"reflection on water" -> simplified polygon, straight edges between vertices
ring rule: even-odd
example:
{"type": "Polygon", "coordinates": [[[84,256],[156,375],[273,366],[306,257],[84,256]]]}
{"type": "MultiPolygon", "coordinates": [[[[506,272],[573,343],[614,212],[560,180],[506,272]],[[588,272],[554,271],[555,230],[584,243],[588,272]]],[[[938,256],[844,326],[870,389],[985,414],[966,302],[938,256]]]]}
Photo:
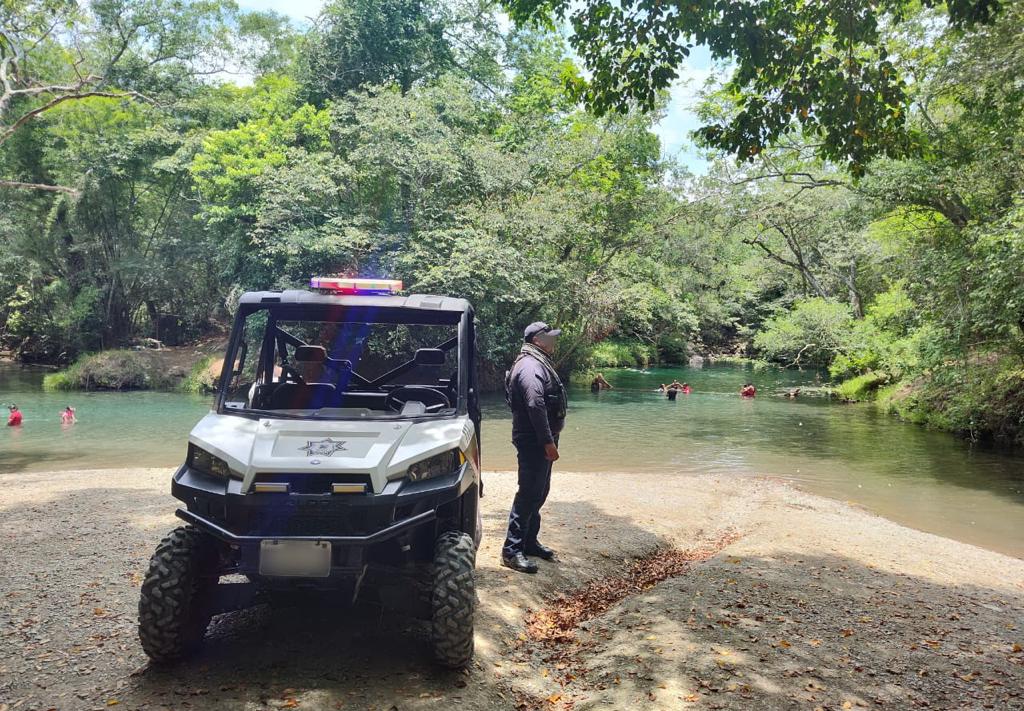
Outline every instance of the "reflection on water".
{"type": "MultiPolygon", "coordinates": [[[[673,473],[710,473],[723,476],[767,475],[789,480],[810,491],[852,502],[907,525],[1024,557],[1024,457],[973,447],[949,435],[905,424],[865,406],[842,405],[815,398],[789,400],[777,394],[787,388],[814,381],[814,373],[771,370],[756,372],[733,366],[714,366],[702,369],[610,370],[604,373],[617,389],[594,394],[586,389],[574,389],[558,469],[584,471],[644,471],[665,473],[668,487],[673,473]],[[672,402],[653,390],[673,378],[690,382],[695,391],[672,402]],[[747,379],[756,383],[760,395],[752,401],[739,398],[738,390],[747,379]]],[[[0,370],[0,402],[17,402],[24,412],[25,424],[20,432],[0,432],[0,471],[139,466],[173,466],[183,458],[186,433],[209,407],[211,398],[161,393],[42,393],[39,375],[9,368],[0,370]],[[76,407],[80,423],[63,429],[58,416],[66,404],[76,407]]],[[[485,401],[483,443],[484,465],[490,469],[514,469],[509,416],[503,399],[494,396],[485,401]]]]}

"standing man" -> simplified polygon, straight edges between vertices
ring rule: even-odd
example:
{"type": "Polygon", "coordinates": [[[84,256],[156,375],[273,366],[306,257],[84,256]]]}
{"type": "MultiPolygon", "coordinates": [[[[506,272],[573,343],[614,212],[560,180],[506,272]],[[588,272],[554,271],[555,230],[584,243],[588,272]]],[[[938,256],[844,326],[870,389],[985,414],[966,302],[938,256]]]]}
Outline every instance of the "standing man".
{"type": "Polygon", "coordinates": [[[550,358],[561,331],[541,322],[534,322],[525,329],[522,349],[506,376],[506,396],[513,413],[512,441],[517,450],[518,468],[518,489],[510,511],[508,531],[502,552],[502,564],[518,572],[537,573],[538,567],[526,556],[536,556],[550,561],[555,553],[537,540],[541,521],[540,510],[549,494],[552,464],[558,457],[558,438],[566,417],[566,392],[550,358]]]}

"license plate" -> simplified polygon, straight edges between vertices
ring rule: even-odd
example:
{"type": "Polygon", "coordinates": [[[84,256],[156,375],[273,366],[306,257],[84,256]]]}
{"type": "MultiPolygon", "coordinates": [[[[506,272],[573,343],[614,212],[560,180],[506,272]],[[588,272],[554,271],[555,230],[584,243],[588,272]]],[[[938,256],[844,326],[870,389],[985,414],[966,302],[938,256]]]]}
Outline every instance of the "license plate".
{"type": "Polygon", "coordinates": [[[260,548],[260,574],[268,576],[309,577],[328,577],[331,569],[331,546],[329,542],[317,541],[262,540],[260,548]]]}

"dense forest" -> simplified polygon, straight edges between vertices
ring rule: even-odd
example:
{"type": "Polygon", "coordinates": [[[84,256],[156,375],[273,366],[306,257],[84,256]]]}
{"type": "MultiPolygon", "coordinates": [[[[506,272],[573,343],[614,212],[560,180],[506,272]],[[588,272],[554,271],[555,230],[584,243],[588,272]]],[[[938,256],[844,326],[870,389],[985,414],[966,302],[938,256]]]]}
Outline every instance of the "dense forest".
{"type": "Polygon", "coordinates": [[[1024,2],[753,3],[557,2],[462,0],[333,0],[307,28],[272,13],[242,12],[231,0],[3,0],[0,20],[0,342],[21,361],[66,364],[85,353],[126,346],[143,336],[181,344],[222,331],[244,289],[300,287],[315,273],[400,277],[411,291],[460,295],[475,303],[481,324],[483,361],[491,377],[505,367],[525,323],[542,317],[566,330],[559,357],[567,370],[645,360],[681,361],[691,353],[730,353],[790,366],[827,368],[850,400],[875,396],[906,417],[978,437],[1024,440],[1024,2]],[[709,47],[717,69],[702,90],[695,141],[707,155],[708,171],[695,175],[666,155],[653,129],[664,113],[669,90],[691,48],[709,47]]]}

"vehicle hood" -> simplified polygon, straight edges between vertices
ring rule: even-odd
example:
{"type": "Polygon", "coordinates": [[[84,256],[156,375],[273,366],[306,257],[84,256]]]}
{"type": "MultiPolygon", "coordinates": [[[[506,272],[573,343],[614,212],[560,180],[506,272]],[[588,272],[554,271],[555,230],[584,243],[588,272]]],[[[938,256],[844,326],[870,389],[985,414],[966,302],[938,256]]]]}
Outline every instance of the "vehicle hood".
{"type": "Polygon", "coordinates": [[[298,420],[265,418],[257,420],[233,415],[210,413],[195,426],[189,436],[189,442],[225,460],[230,468],[243,479],[242,491],[248,491],[256,473],[276,472],[291,473],[306,471],[321,473],[370,474],[374,492],[379,493],[389,480],[403,478],[410,464],[454,448],[467,449],[474,432],[472,422],[465,416],[424,421],[366,420],[298,420]]]}

